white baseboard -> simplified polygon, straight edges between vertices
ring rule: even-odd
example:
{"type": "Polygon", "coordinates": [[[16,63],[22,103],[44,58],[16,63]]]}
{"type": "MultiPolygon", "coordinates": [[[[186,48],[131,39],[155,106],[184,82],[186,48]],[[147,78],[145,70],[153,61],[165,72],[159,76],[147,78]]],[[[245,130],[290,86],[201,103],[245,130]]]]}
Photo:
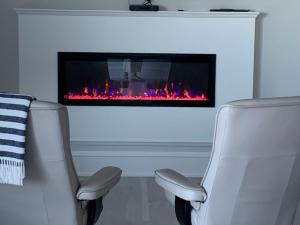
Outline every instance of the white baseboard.
{"type": "Polygon", "coordinates": [[[209,160],[211,152],[211,143],[205,142],[185,142],[163,141],[99,141],[73,140],[71,143],[72,153],[74,160],[76,169],[79,176],[90,176],[99,169],[106,166],[115,166],[120,167],[123,171],[123,176],[140,176],[144,177],[153,176],[154,169],[165,168],[171,168],[177,170],[187,176],[191,177],[195,177],[203,175],[209,160]]]}

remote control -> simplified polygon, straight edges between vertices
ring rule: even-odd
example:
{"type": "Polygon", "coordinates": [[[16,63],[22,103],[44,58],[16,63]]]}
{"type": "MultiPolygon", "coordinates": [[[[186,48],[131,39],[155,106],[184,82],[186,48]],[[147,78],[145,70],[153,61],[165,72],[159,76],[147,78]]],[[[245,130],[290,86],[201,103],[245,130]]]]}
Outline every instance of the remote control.
{"type": "Polygon", "coordinates": [[[235,9],[225,8],[222,8],[218,9],[210,9],[211,12],[248,12],[251,10],[247,9],[235,9]]]}

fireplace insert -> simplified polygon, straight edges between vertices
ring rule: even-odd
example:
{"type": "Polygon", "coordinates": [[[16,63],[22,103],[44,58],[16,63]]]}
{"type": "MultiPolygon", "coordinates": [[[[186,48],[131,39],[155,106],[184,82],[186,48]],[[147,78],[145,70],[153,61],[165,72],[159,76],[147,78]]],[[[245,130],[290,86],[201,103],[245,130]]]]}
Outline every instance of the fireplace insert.
{"type": "Polygon", "coordinates": [[[215,103],[215,78],[216,54],[161,54],[153,53],[149,54],[137,53],[96,53],[74,52],[58,52],[58,102],[65,105],[86,105],[109,106],[164,106],[187,107],[214,107],[215,103]]]}

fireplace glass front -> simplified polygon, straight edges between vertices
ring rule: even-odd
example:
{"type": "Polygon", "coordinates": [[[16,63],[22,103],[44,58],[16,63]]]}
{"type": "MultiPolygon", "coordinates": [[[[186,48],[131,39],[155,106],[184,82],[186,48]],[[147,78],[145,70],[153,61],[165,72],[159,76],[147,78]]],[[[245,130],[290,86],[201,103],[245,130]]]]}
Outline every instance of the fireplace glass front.
{"type": "Polygon", "coordinates": [[[58,102],[67,105],[86,105],[109,106],[157,106],[194,107],[214,107],[215,101],[215,77],[216,55],[212,54],[152,54],[130,53],[92,53],[58,52],[58,102]]]}

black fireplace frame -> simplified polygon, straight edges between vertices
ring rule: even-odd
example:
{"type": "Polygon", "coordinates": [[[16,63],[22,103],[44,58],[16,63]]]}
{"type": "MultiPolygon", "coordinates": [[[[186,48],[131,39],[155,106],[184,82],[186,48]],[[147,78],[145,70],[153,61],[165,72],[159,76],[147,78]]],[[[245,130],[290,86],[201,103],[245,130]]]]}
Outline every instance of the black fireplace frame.
{"type": "Polygon", "coordinates": [[[184,54],[162,53],[127,53],[97,52],[57,52],[58,66],[58,101],[60,104],[74,106],[144,106],[167,107],[215,107],[215,91],[216,69],[216,54],[184,54]],[[64,98],[64,79],[61,78],[64,76],[64,62],[68,60],[78,60],[82,61],[97,60],[101,60],[109,58],[122,58],[139,59],[142,57],[148,59],[170,59],[174,58],[187,59],[196,61],[201,60],[205,62],[209,62],[209,69],[210,73],[209,82],[209,87],[208,95],[210,99],[207,101],[199,101],[161,100],[141,100],[137,101],[123,100],[86,100],[80,99],[72,100],[64,98]]]}

